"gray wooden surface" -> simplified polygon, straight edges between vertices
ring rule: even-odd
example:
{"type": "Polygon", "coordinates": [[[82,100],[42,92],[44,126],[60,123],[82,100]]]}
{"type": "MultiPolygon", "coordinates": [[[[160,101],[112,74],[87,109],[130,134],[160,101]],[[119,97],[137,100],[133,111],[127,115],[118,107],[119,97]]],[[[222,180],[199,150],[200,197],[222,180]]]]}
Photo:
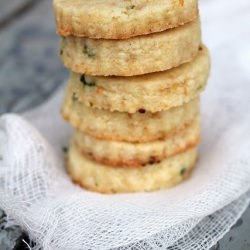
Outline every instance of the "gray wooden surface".
{"type": "MultiPolygon", "coordinates": [[[[19,112],[40,104],[51,95],[66,78],[68,74],[61,64],[58,57],[58,39],[55,33],[54,19],[50,0],[0,0],[0,114],[7,112],[19,112]]],[[[213,247],[213,250],[250,250],[250,208],[230,231],[217,245],[213,247]]],[[[21,228],[6,225],[6,217],[0,209],[0,250],[24,249],[24,245],[21,241],[24,236],[21,228]]]]}

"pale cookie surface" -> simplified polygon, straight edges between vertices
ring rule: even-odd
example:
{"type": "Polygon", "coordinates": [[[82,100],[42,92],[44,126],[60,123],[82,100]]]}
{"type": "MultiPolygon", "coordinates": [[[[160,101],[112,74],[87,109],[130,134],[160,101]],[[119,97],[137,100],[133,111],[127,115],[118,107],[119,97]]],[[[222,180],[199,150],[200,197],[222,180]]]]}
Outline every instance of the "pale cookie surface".
{"type": "Polygon", "coordinates": [[[62,38],[60,54],[65,66],[72,69],[73,72],[82,73],[87,75],[116,76],[129,76],[138,75],[166,70],[190,61],[197,55],[199,46],[201,42],[200,22],[199,19],[177,28],[158,33],[133,38],[125,40],[111,40],[82,38],[70,36],[62,38]]]}
{"type": "Polygon", "coordinates": [[[123,39],[135,36],[157,32],[182,25],[195,19],[198,15],[198,7],[197,0],[73,0],[53,0],[58,33],[64,36],[72,35],[93,38],[118,39],[123,39]]]}
{"type": "Polygon", "coordinates": [[[152,165],[148,165],[143,168],[115,168],[100,164],[89,160],[83,156],[74,144],[71,144],[68,154],[67,170],[73,181],[86,188],[95,191],[105,193],[137,192],[147,192],[171,187],[185,180],[191,173],[197,158],[197,154],[196,147],[185,152],[152,165]]]}
{"type": "Polygon", "coordinates": [[[76,130],[73,136],[73,141],[84,156],[89,159],[105,165],[120,167],[118,166],[129,167],[143,167],[148,164],[158,163],[167,158],[184,152],[191,148],[195,147],[199,143],[200,137],[200,120],[198,115],[191,124],[174,135],[163,140],[159,140],[146,143],[133,143],[112,141],[100,140],[90,136],[88,134],[77,131],[76,130]]]}
{"type": "Polygon", "coordinates": [[[89,134],[94,137],[101,139],[132,142],[146,142],[164,138],[170,136],[178,131],[192,122],[195,117],[199,112],[199,99],[196,99],[182,106],[165,111],[153,113],[148,112],[144,113],[136,112],[138,113],[131,114],[124,112],[111,112],[107,110],[102,110],[88,107],[80,102],[77,98],[75,93],[68,86],[65,97],[64,103],[62,109],[62,115],[71,125],[81,131],[89,134]]]}
{"type": "Polygon", "coordinates": [[[157,73],[153,73],[145,75],[130,77],[94,77],[78,74],[72,72],[69,82],[72,89],[76,94],[80,102],[92,107],[114,111],[133,113],[139,110],[145,110],[151,112],[155,112],[169,109],[173,107],[180,106],[187,102],[197,97],[205,87],[208,79],[210,68],[210,59],[208,50],[204,47],[200,47],[197,57],[192,61],[173,69],[157,73]]]}

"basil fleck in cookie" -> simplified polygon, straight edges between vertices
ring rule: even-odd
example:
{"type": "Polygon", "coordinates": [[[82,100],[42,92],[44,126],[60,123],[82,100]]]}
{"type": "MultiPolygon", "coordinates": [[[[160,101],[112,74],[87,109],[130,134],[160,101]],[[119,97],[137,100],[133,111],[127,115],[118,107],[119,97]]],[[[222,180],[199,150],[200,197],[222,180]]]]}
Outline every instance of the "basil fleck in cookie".
{"type": "Polygon", "coordinates": [[[143,109],[146,111],[153,112],[167,110],[174,107],[183,105],[193,99],[198,97],[201,92],[205,88],[209,74],[210,68],[210,59],[208,50],[203,46],[201,46],[198,55],[190,62],[182,65],[176,68],[161,72],[131,77],[100,77],[88,76],[71,72],[70,81],[73,93],[74,91],[79,101],[88,106],[89,106],[101,109],[108,109],[111,111],[115,111],[133,113],[143,109]]]}
{"type": "Polygon", "coordinates": [[[193,20],[198,17],[198,11],[197,0],[53,0],[58,33],[63,36],[73,35],[76,36],[94,38],[117,39],[122,39],[163,31],[167,29],[177,27],[193,20]]]}
{"type": "Polygon", "coordinates": [[[114,168],[109,166],[100,164],[90,160],[83,155],[74,143],[72,143],[69,149],[67,164],[67,170],[73,181],[81,186],[90,190],[105,193],[143,192],[147,192],[165,188],[169,188],[183,181],[189,177],[195,165],[197,157],[197,152],[196,148],[190,149],[185,152],[161,161],[160,163],[150,164],[142,168],[126,168],[122,167],[118,168],[114,168]]]}
{"type": "Polygon", "coordinates": [[[74,37],[72,36],[62,38],[60,53],[65,66],[69,68],[74,72],[90,75],[113,76],[129,76],[138,75],[166,70],[190,61],[197,55],[201,40],[200,21],[197,19],[192,22],[177,28],[144,36],[135,37],[125,40],[114,40],[94,39],[74,37]]]}

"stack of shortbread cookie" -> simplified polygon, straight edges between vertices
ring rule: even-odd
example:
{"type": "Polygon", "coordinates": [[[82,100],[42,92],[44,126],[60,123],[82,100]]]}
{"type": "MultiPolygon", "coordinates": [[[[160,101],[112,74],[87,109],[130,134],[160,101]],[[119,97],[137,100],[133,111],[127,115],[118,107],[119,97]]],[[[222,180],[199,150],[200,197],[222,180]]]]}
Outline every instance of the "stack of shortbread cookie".
{"type": "Polygon", "coordinates": [[[68,154],[67,169],[73,181],[90,190],[106,193],[151,191],[174,186],[189,177],[195,165],[197,158],[197,147],[200,137],[199,95],[205,87],[208,78],[210,67],[209,51],[201,42],[201,31],[197,0],[58,0],[54,0],[54,4],[58,33],[62,36],[60,53],[65,66],[72,70],[68,84],[62,111],[64,118],[75,128],[68,154]]]}

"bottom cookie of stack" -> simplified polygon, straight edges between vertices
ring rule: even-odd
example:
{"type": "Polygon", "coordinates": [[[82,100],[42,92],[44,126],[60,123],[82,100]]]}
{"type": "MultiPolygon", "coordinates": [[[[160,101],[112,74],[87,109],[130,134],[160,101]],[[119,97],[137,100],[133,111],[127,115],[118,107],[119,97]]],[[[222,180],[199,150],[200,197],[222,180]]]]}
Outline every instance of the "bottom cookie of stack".
{"type": "Polygon", "coordinates": [[[69,149],[67,163],[67,169],[69,174],[74,182],[87,189],[103,193],[117,193],[140,192],[147,192],[174,186],[188,178],[191,174],[197,159],[197,148],[195,147],[184,152],[165,159],[158,163],[150,165],[129,168],[121,166],[119,167],[114,167],[101,164],[90,160],[84,156],[74,142],[72,142],[69,149]]]}

